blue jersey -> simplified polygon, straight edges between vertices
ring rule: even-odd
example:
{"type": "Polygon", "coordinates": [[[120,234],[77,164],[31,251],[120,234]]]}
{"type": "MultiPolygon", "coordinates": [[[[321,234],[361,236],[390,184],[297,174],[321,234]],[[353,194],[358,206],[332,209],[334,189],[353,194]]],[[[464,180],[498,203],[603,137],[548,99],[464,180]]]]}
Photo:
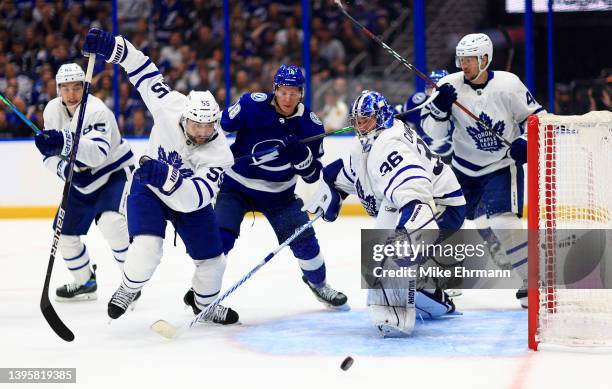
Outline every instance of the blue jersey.
{"type": "MultiPolygon", "coordinates": [[[[277,113],[272,101],[274,94],[258,93],[250,93],[242,96],[238,102],[223,111],[221,121],[221,126],[225,132],[236,133],[236,139],[231,149],[235,158],[279,147],[277,151],[257,157],[240,160],[227,170],[225,179],[229,184],[259,196],[289,192],[293,193],[297,180],[297,175],[288,157],[284,151],[284,143],[283,139],[292,134],[299,139],[305,138],[324,133],[324,128],[319,118],[301,103],[297,107],[296,113],[287,117],[277,113]]],[[[314,159],[319,160],[323,154],[322,139],[307,143],[314,159]]]]}
{"type": "Polygon", "coordinates": [[[434,152],[444,157],[449,156],[452,152],[452,144],[450,140],[455,125],[452,125],[447,136],[439,140],[435,140],[428,136],[422,126],[422,122],[424,118],[421,114],[422,110],[414,108],[424,103],[428,97],[424,92],[416,92],[408,98],[403,108],[404,113],[405,112],[412,109],[416,109],[403,117],[402,121],[407,124],[412,126],[416,132],[434,152]]]}

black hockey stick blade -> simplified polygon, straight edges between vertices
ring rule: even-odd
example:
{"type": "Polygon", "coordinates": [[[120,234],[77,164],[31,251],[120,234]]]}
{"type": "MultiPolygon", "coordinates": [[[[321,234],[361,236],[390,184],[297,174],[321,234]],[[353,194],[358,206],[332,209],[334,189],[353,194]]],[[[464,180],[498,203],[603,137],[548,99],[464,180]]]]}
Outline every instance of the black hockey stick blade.
{"type": "Polygon", "coordinates": [[[51,304],[47,293],[44,293],[41,298],[40,306],[42,313],[49,325],[58,336],[65,341],[69,342],[73,341],[75,337],[73,333],[62,321],[59,317],[54,308],[51,304]]]}

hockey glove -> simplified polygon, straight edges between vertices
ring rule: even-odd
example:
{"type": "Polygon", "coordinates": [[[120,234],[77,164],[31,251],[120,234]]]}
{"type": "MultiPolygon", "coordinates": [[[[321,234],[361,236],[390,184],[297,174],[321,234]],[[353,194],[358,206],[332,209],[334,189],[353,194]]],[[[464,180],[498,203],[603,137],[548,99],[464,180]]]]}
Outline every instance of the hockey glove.
{"type": "Polygon", "coordinates": [[[527,161],[527,140],[521,137],[520,137],[513,141],[510,147],[507,152],[507,155],[516,161],[521,164],[525,164],[527,161]]]}
{"type": "Polygon", "coordinates": [[[437,92],[438,94],[428,106],[431,113],[434,118],[441,121],[447,120],[453,103],[457,100],[457,94],[455,88],[450,84],[446,83],[437,88],[437,92]]]}
{"type": "Polygon", "coordinates": [[[336,188],[334,184],[340,171],[343,169],[343,161],[340,159],[333,162],[322,169],[323,180],[320,185],[317,191],[308,204],[303,207],[301,211],[307,211],[314,214],[319,210],[323,211],[323,220],[330,222],[335,221],[338,216],[343,201],[348,195],[348,194],[336,188]]]}
{"type": "Polygon", "coordinates": [[[103,57],[105,61],[109,61],[115,47],[115,39],[113,35],[109,33],[96,28],[91,28],[86,36],[84,45],[82,50],[86,53],[94,53],[103,57]]]}
{"type": "Polygon", "coordinates": [[[302,211],[306,211],[312,214],[317,213],[320,209],[323,213],[323,218],[325,221],[332,222],[336,220],[339,214],[343,199],[339,191],[324,181],[322,181],[319,186],[317,191],[308,204],[307,204],[302,207],[302,211]]]}
{"type": "Polygon", "coordinates": [[[141,162],[141,166],[134,172],[134,178],[142,184],[150,185],[159,189],[164,195],[170,195],[179,188],[182,183],[183,178],[179,170],[163,162],[148,158],[141,162]]]}
{"type": "Polygon", "coordinates": [[[295,135],[290,135],[283,139],[285,146],[284,152],[291,163],[296,174],[300,175],[308,183],[313,183],[319,178],[319,174],[321,167],[320,162],[315,160],[311,151],[305,144],[301,143],[295,135]]]}
{"type": "Polygon", "coordinates": [[[52,129],[44,132],[44,134],[39,134],[35,136],[35,144],[38,149],[43,155],[48,157],[55,156],[61,156],[65,158],[70,155],[73,145],[73,135],[67,128],[60,131],[52,129]]]}

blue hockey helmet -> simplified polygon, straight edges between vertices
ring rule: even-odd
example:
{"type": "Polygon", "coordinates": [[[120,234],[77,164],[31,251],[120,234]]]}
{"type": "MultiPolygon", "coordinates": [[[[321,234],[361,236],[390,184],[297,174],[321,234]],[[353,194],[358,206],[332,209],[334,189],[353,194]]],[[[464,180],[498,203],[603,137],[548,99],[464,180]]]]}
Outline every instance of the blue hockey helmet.
{"type": "Polygon", "coordinates": [[[387,102],[385,97],[378,92],[374,91],[364,90],[360,96],[353,102],[350,114],[351,125],[360,137],[372,133],[378,133],[380,130],[392,127],[394,118],[394,110],[387,102]],[[357,119],[365,117],[375,117],[375,125],[362,131],[360,127],[364,125],[357,119]]]}
{"type": "Polygon", "coordinates": [[[437,84],[440,80],[441,79],[449,74],[449,73],[447,70],[443,69],[441,70],[434,70],[429,74],[429,78],[435,83],[437,84]]]}
{"type": "Polygon", "coordinates": [[[274,77],[273,85],[275,89],[280,86],[289,86],[298,87],[304,89],[305,79],[300,68],[296,65],[292,65],[282,64],[277,71],[274,77]]]}

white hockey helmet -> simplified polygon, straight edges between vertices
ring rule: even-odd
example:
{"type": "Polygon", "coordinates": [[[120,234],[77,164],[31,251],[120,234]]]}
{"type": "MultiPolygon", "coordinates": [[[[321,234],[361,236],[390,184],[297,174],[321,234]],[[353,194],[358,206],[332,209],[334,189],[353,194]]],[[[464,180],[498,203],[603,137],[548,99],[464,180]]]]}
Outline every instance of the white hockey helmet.
{"type": "Polygon", "coordinates": [[[56,74],[56,89],[57,95],[61,100],[60,86],[61,84],[71,82],[79,82],[84,83],[85,79],[85,74],[82,68],[76,63],[70,63],[61,65],[56,74]]]}
{"type": "Polygon", "coordinates": [[[486,34],[480,33],[475,33],[473,34],[469,34],[463,37],[456,46],[456,67],[461,68],[459,57],[468,57],[473,56],[477,57],[479,70],[478,76],[487,69],[492,62],[493,56],[493,45],[491,39],[486,34]],[[488,59],[486,66],[482,69],[482,60],[485,54],[488,59]]]}
{"type": "Polygon", "coordinates": [[[207,140],[211,140],[215,136],[218,131],[219,123],[221,116],[221,112],[219,106],[211,92],[207,90],[208,91],[191,91],[187,97],[187,101],[185,105],[181,120],[185,135],[190,142],[197,144],[193,136],[188,133],[187,128],[187,119],[197,123],[207,124],[212,123],[214,127],[214,130],[207,140]]]}

